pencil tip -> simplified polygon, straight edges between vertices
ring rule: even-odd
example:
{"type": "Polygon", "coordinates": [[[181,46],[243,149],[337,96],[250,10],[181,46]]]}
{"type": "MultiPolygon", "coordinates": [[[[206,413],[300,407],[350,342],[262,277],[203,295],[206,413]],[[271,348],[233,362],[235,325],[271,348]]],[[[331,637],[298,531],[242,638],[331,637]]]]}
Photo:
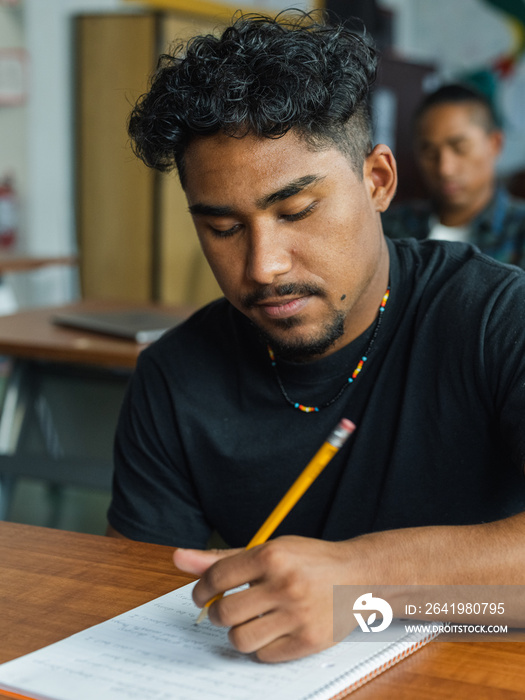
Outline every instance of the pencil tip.
{"type": "Polygon", "coordinates": [[[208,612],[208,608],[204,607],[200,612],[200,613],[195,623],[195,625],[199,625],[207,616],[208,612]]]}

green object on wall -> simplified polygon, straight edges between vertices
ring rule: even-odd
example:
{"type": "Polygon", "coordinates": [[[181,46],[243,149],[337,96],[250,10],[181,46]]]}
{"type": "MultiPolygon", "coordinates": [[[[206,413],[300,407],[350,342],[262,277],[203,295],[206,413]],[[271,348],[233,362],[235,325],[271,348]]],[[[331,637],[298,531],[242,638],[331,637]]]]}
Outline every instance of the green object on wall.
{"type": "Polygon", "coordinates": [[[525,5],[523,0],[484,0],[484,2],[504,12],[517,20],[525,26],[525,5]]]}

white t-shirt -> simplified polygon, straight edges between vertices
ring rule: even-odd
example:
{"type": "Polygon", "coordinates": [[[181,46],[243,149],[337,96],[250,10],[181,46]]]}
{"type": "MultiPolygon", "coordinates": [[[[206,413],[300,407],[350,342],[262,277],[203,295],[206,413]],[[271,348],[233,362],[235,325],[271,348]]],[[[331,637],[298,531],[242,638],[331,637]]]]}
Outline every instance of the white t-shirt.
{"type": "Polygon", "coordinates": [[[428,238],[435,240],[444,240],[458,242],[468,242],[469,238],[470,230],[469,226],[446,226],[440,223],[437,217],[431,217],[429,224],[430,224],[430,230],[428,238]]]}

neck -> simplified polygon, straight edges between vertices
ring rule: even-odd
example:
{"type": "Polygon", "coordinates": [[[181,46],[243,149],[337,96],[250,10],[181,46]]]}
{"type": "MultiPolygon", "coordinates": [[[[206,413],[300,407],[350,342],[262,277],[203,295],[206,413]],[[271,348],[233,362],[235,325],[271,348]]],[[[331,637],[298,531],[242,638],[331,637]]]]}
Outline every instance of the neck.
{"type": "Polygon", "coordinates": [[[390,259],[388,247],[385,238],[381,236],[381,242],[377,265],[373,275],[369,280],[366,289],[362,290],[359,300],[352,309],[346,321],[346,330],[341,342],[331,351],[333,352],[348,344],[358,337],[373,323],[377,316],[379,306],[389,282],[390,272],[390,259]]]}

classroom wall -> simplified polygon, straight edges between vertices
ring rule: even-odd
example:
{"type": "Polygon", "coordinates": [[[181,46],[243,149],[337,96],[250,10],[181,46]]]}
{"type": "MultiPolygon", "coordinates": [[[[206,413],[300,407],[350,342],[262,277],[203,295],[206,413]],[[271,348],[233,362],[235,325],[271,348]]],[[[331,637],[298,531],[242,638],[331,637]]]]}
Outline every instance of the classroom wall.
{"type": "MultiPolygon", "coordinates": [[[[27,154],[26,131],[26,119],[27,109],[25,104],[6,106],[0,105],[0,181],[7,174],[13,175],[23,202],[25,202],[25,195],[27,187],[27,154]]],[[[12,49],[23,50],[25,45],[22,14],[21,7],[9,7],[5,5],[0,5],[0,52],[12,49]]]]}
{"type": "MultiPolygon", "coordinates": [[[[0,47],[17,46],[24,47],[28,53],[29,91],[25,105],[19,108],[0,107],[0,173],[7,167],[14,173],[20,205],[20,247],[25,252],[36,255],[69,255],[76,252],[73,200],[73,148],[72,53],[71,19],[74,13],[86,10],[100,12],[114,10],[122,3],[118,0],[20,0],[16,5],[0,5],[0,47]]],[[[78,295],[78,276],[75,268],[55,266],[29,274],[5,275],[4,282],[13,287],[20,307],[67,302],[78,295]]]]}
{"type": "MultiPolygon", "coordinates": [[[[7,176],[11,177],[18,197],[19,221],[19,234],[22,238],[26,233],[27,174],[27,106],[23,96],[25,85],[19,80],[20,76],[19,71],[13,78],[13,67],[0,62],[0,182],[7,176]],[[18,104],[3,104],[2,95],[4,90],[10,92],[15,88],[20,88],[22,102],[18,104]]],[[[24,52],[26,47],[21,6],[9,6],[0,4],[0,61],[3,54],[10,51],[24,52]]],[[[12,292],[9,287],[0,288],[0,313],[9,313],[16,307],[12,292]]]]}

